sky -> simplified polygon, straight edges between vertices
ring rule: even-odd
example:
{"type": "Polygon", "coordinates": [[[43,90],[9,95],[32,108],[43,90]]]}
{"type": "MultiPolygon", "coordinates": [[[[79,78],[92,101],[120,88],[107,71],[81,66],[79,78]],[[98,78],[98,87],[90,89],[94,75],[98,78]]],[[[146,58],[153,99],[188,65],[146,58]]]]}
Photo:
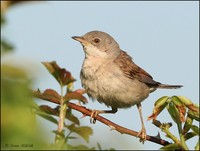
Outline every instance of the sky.
{"type": "MultiPolygon", "coordinates": [[[[33,88],[39,88],[43,90],[50,88],[60,91],[59,86],[55,80],[50,75],[41,63],[43,61],[51,61],[55,60],[60,66],[65,68],[70,71],[77,80],[74,85],[74,89],[81,89],[81,82],[79,76],[82,63],[84,59],[84,54],[81,44],[70,38],[73,36],[80,36],[90,31],[97,30],[103,31],[109,33],[119,44],[121,49],[127,52],[134,60],[134,62],[144,69],[153,76],[156,81],[167,84],[180,84],[185,86],[183,88],[175,90],[158,90],[151,94],[142,104],[147,134],[155,136],[159,131],[161,136],[164,136],[162,132],[154,126],[151,122],[146,120],[148,116],[152,113],[154,102],[159,98],[165,95],[169,96],[178,95],[182,95],[187,97],[197,104],[199,100],[199,7],[198,2],[192,1],[169,2],[165,1],[157,2],[152,1],[134,2],[129,1],[123,2],[117,1],[107,2],[103,1],[71,2],[64,1],[52,2],[32,2],[14,6],[6,14],[7,23],[1,34],[15,45],[15,53],[3,57],[3,62],[10,62],[21,66],[30,71],[30,75],[34,80],[33,88]]],[[[90,139],[89,146],[95,146],[98,141],[105,150],[111,147],[117,149],[157,149],[162,146],[147,142],[144,145],[139,143],[138,139],[124,134],[122,135],[97,121],[96,125],[90,125],[88,116],[80,120],[82,125],[88,125],[92,127],[94,131],[93,135],[90,139]]],[[[139,114],[136,105],[128,109],[121,109],[114,115],[102,115],[110,120],[122,126],[138,131],[141,129],[139,114]]],[[[57,126],[45,121],[46,133],[50,135],[49,141],[53,143],[54,134],[49,134],[51,130],[55,130],[57,126]]],[[[85,106],[91,109],[108,109],[105,105],[89,100],[89,103],[85,106]]],[[[157,118],[163,122],[167,122],[171,121],[166,110],[157,118]]],[[[191,148],[198,139],[193,139],[188,143],[191,148]]],[[[175,125],[171,128],[176,136],[176,129],[175,125]]],[[[80,113],[74,112],[77,116],[81,117],[80,113]]],[[[77,143],[83,143],[84,141],[80,139],[77,143]]],[[[37,104],[44,104],[41,100],[37,104]]],[[[38,119],[43,124],[44,120],[38,119]]]]}

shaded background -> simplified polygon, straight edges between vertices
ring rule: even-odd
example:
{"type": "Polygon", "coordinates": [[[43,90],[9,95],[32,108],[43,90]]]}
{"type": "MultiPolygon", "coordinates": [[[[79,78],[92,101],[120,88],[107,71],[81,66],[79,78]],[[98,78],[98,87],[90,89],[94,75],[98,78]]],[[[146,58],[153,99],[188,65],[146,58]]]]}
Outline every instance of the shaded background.
{"type": "MultiPolygon", "coordinates": [[[[79,36],[84,34],[89,31],[96,30],[104,31],[113,36],[123,50],[127,51],[130,56],[132,56],[136,64],[143,68],[153,76],[155,80],[169,84],[181,84],[185,86],[177,90],[158,90],[151,94],[143,103],[143,115],[145,120],[152,113],[153,105],[156,100],[162,96],[167,95],[183,95],[191,99],[193,102],[198,103],[199,99],[199,16],[199,9],[198,2],[30,2],[15,6],[8,10],[5,15],[7,24],[2,31],[2,35],[14,45],[15,49],[14,53],[4,56],[0,62],[18,65],[29,71],[30,75],[34,80],[33,88],[39,88],[43,90],[47,88],[53,88],[59,92],[60,88],[56,81],[49,75],[47,71],[40,62],[43,61],[50,61],[55,60],[60,66],[67,68],[77,80],[74,87],[76,89],[81,88],[81,83],[79,77],[81,67],[84,57],[84,53],[80,44],[70,38],[73,36],[79,36]]],[[[104,149],[112,147],[116,149],[157,149],[162,147],[153,143],[147,142],[143,145],[139,143],[138,139],[127,135],[122,135],[115,131],[110,131],[110,128],[98,122],[94,125],[90,125],[88,117],[81,119],[81,125],[88,125],[93,128],[94,133],[90,140],[89,146],[95,146],[98,141],[104,149]]],[[[136,107],[128,109],[121,109],[114,115],[103,115],[108,119],[122,126],[138,131],[141,129],[139,114],[136,107]]],[[[54,140],[54,134],[49,131],[56,129],[56,125],[41,119],[37,118],[38,121],[43,124],[44,130],[48,140],[51,144],[54,140]]],[[[156,135],[160,131],[149,121],[145,121],[146,128],[149,135],[156,135]]],[[[105,105],[90,101],[86,106],[92,109],[106,109],[105,105]]],[[[163,122],[169,122],[168,112],[164,112],[157,118],[163,122]]],[[[196,142],[195,138],[188,141],[189,146],[194,146],[196,142]]],[[[85,142],[78,138],[73,142],[79,144],[85,142]]],[[[178,137],[175,125],[171,128],[178,137]]],[[[80,113],[74,112],[77,116],[81,117],[80,113]]],[[[37,101],[39,105],[45,102],[37,101]]],[[[160,132],[163,139],[162,132],[160,132]]]]}

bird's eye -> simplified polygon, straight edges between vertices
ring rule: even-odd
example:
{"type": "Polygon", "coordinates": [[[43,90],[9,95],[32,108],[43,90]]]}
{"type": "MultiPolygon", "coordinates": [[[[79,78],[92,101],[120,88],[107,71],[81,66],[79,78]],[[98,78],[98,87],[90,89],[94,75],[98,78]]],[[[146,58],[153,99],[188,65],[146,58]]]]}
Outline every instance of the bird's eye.
{"type": "Polygon", "coordinates": [[[97,44],[100,43],[101,40],[98,38],[96,38],[92,41],[95,41],[93,42],[97,44]]]}

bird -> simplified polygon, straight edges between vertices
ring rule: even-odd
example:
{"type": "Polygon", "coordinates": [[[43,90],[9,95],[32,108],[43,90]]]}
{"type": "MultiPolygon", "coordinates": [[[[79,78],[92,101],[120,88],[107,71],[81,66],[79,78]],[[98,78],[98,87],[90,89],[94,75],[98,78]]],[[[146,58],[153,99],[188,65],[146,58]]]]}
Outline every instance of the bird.
{"type": "Polygon", "coordinates": [[[141,102],[145,100],[148,96],[158,88],[167,89],[172,89],[181,88],[183,85],[175,85],[163,84],[154,80],[150,74],[140,67],[133,61],[132,57],[127,54],[127,52],[122,50],[119,45],[112,36],[107,33],[102,31],[95,30],[88,32],[82,36],[74,36],[70,38],[74,39],[82,44],[85,56],[80,73],[80,77],[82,85],[85,91],[92,100],[96,100],[100,103],[104,103],[107,107],[111,107],[111,110],[92,110],[91,117],[90,119],[91,123],[95,123],[97,115],[104,113],[116,113],[119,108],[129,108],[135,105],[137,106],[139,113],[142,127],[141,131],[138,132],[137,136],[140,137],[140,141],[144,143],[146,139],[146,130],[144,124],[142,113],[142,109],[141,102]]]}

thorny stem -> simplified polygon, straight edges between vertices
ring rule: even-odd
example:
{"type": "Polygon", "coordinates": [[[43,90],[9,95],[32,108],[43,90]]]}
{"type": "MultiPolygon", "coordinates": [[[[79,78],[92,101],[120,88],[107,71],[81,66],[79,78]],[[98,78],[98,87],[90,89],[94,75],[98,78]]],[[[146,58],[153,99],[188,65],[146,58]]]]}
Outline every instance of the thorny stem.
{"type": "MultiPolygon", "coordinates": [[[[97,120],[112,128],[113,129],[114,129],[119,132],[122,133],[133,136],[137,137],[138,133],[138,132],[128,129],[117,124],[105,118],[102,118],[104,117],[98,115],[96,118],[96,120],[97,120]]],[[[90,110],[83,106],[77,105],[73,103],[69,102],[67,102],[67,107],[69,107],[73,109],[82,113],[84,117],[85,116],[91,116],[91,110],[90,110]]],[[[163,146],[165,146],[170,144],[172,144],[167,141],[153,136],[147,135],[146,140],[159,144],[163,146]]],[[[48,99],[44,99],[41,94],[40,96],[37,92],[33,92],[33,95],[38,98],[58,104],[60,104],[60,102],[55,99],[52,100],[48,99]]]]}
{"type": "MultiPolygon", "coordinates": [[[[103,116],[98,115],[96,118],[96,120],[101,121],[99,122],[103,123],[108,126],[112,129],[113,129],[121,133],[121,134],[125,134],[137,137],[138,133],[138,132],[128,129],[117,124],[112,122],[112,121],[109,120],[102,117],[103,116]]],[[[77,105],[73,103],[68,102],[68,107],[69,107],[80,112],[85,116],[90,116],[91,114],[91,110],[88,109],[82,106],[77,105]]],[[[171,144],[167,141],[163,140],[159,138],[154,137],[149,135],[147,135],[146,140],[159,144],[165,146],[171,144]]],[[[141,137],[140,135],[139,137],[141,137]]]]}
{"type": "Polygon", "coordinates": [[[65,117],[66,113],[66,110],[67,106],[65,102],[64,104],[63,91],[63,87],[61,84],[61,92],[60,107],[60,112],[59,116],[58,129],[57,130],[58,134],[57,135],[56,133],[55,143],[58,143],[59,141],[60,135],[59,134],[61,134],[63,130],[65,117]]]}

